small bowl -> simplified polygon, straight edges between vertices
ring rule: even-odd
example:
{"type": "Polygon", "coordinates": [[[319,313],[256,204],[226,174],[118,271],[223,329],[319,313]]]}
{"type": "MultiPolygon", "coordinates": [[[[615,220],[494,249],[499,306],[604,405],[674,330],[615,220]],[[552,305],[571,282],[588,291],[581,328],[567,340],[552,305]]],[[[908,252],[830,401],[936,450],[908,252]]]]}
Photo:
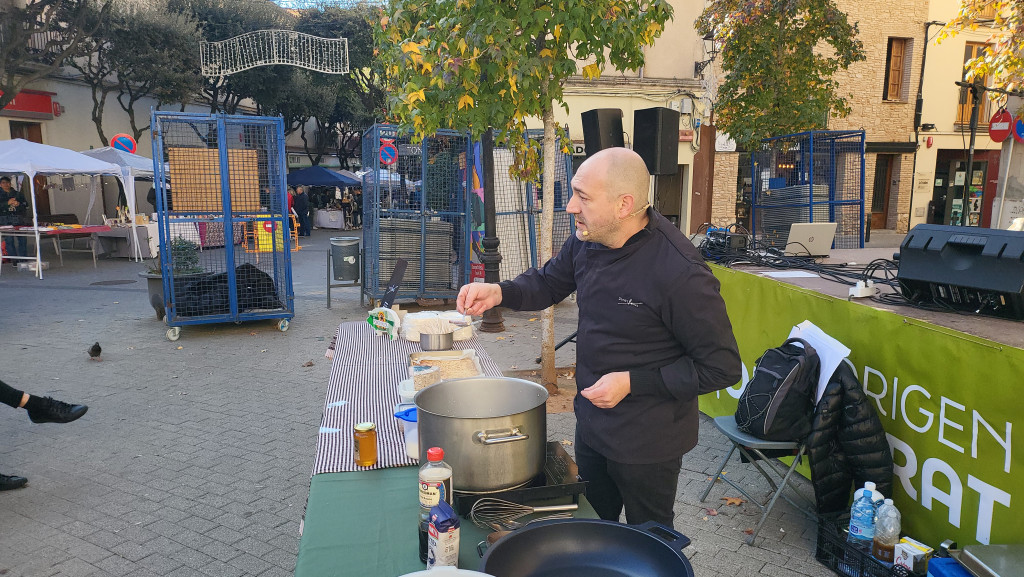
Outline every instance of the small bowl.
{"type": "Polygon", "coordinates": [[[452,349],[454,340],[453,333],[442,333],[438,334],[420,333],[420,344],[423,351],[443,351],[452,349]]]}

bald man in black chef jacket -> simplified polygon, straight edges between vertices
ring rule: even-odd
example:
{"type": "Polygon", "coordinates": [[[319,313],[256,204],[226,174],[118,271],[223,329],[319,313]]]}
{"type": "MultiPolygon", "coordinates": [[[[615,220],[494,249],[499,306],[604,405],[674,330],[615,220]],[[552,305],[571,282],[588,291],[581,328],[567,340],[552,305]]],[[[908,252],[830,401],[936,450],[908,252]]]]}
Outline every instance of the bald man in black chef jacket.
{"type": "Polygon", "coordinates": [[[512,280],[496,284],[472,283],[462,286],[456,303],[461,313],[479,315],[498,304],[516,310],[541,310],[559,302],[575,291],[579,308],[575,410],[577,419],[575,454],[581,477],[588,482],[587,497],[602,519],[618,520],[624,508],[628,524],[655,521],[671,527],[682,456],[696,445],[699,424],[697,396],[734,385],[741,379],[741,360],[718,282],[689,239],[647,203],[651,178],[640,156],[626,148],[606,148],[583,162],[572,181],[572,195],[565,209],[575,217],[576,230],[555,257],[540,268],[531,269],[512,280]]]}

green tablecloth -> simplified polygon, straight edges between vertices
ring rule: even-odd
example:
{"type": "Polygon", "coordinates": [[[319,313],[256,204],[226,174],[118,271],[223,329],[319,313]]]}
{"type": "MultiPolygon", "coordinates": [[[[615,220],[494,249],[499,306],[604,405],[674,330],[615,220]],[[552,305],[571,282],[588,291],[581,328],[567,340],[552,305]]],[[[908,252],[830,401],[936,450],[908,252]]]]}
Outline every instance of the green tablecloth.
{"type": "MultiPolygon", "coordinates": [[[[425,569],[425,565],[419,562],[417,524],[418,516],[417,467],[400,467],[376,470],[313,475],[311,482],[295,573],[296,577],[356,576],[364,577],[395,577],[425,569]]],[[[475,546],[486,537],[487,532],[464,520],[460,532],[460,568],[478,571],[480,562],[475,546]]],[[[577,517],[596,518],[596,512],[582,496],[577,517]]]]}

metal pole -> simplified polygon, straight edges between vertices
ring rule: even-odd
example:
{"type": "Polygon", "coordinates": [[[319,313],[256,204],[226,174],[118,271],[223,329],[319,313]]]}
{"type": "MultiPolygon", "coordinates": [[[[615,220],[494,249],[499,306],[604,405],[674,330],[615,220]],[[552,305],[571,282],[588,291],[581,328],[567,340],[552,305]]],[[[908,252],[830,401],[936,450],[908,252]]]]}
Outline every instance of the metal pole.
{"type": "MultiPolygon", "coordinates": [[[[995,220],[994,228],[1002,228],[1003,213],[1005,206],[1006,186],[1005,182],[1001,183],[1002,187],[999,211],[998,216],[995,220]]],[[[1010,142],[1007,163],[1008,161],[1007,167],[1011,161],[1012,163],[1012,157],[1015,138],[1011,136],[1009,139],[1010,142]]]]}
{"type": "MultiPolygon", "coordinates": [[[[500,270],[499,266],[502,258],[498,250],[500,242],[496,235],[496,213],[494,183],[493,134],[493,129],[489,127],[482,137],[482,159],[484,187],[484,220],[485,230],[482,242],[483,252],[481,259],[484,265],[485,283],[496,283],[500,281],[500,270]]],[[[494,307],[484,313],[480,328],[481,332],[503,332],[505,329],[500,307],[494,307]]]]}
{"type": "MultiPolygon", "coordinates": [[[[961,226],[969,226],[969,195],[972,178],[973,165],[977,127],[980,103],[980,99],[983,93],[978,83],[971,83],[969,89],[973,100],[970,121],[970,136],[967,163],[967,170],[962,197],[961,222],[961,226]]],[[[981,203],[983,207],[984,181],[981,187],[981,203]]],[[[978,226],[981,227],[981,211],[979,211],[979,217],[978,226]]]]}

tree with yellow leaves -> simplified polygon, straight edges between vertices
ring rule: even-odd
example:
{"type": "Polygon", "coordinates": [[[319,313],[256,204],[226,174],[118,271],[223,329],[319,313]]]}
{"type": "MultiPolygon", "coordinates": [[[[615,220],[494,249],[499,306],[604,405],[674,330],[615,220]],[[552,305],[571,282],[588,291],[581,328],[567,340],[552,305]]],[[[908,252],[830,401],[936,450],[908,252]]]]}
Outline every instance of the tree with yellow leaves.
{"type": "Polygon", "coordinates": [[[939,33],[939,41],[965,30],[976,30],[983,26],[991,30],[991,35],[987,40],[988,45],[982,54],[966,63],[968,81],[978,78],[990,78],[991,86],[1008,91],[1019,91],[1024,83],[1024,0],[964,0],[957,14],[939,33]]]}
{"type": "MultiPolygon", "coordinates": [[[[513,177],[535,181],[542,167],[554,167],[556,150],[554,108],[557,104],[568,110],[563,98],[563,83],[570,77],[581,73],[586,78],[597,78],[607,62],[620,70],[634,70],[644,65],[643,46],[653,44],[672,12],[668,0],[388,0],[374,25],[377,49],[389,92],[389,110],[403,127],[411,128],[419,139],[444,128],[470,131],[475,138],[493,126],[500,142],[514,153],[513,177]],[[539,116],[545,125],[542,145],[525,137],[526,118],[539,116]]],[[[550,308],[543,314],[542,379],[549,387],[555,384],[553,314],[550,308]]],[[[539,264],[551,258],[554,194],[546,194],[543,199],[539,264]]],[[[542,190],[554,191],[554,169],[544,170],[542,190]]]]}

